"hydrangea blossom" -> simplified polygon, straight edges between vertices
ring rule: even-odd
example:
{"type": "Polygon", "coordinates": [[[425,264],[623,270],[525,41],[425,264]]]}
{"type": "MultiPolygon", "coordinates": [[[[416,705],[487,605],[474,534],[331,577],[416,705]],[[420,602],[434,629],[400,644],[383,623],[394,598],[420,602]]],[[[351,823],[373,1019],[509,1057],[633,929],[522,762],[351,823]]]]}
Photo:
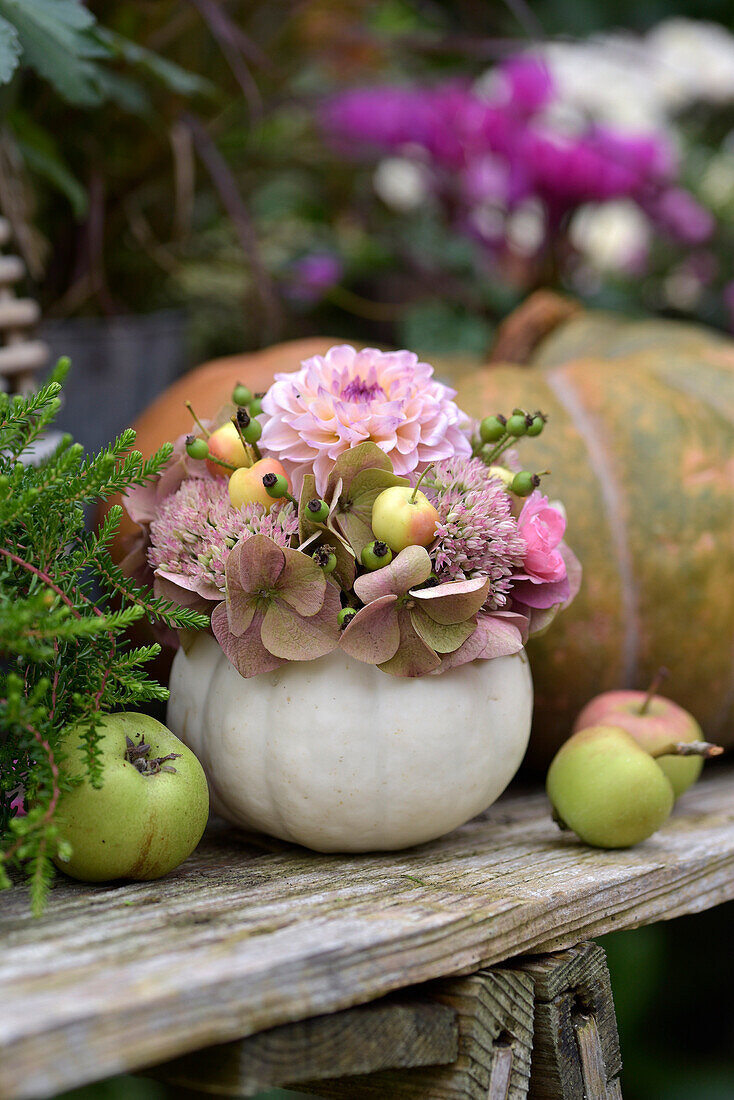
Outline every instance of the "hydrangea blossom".
{"type": "Polygon", "coordinates": [[[297,493],[305,474],[313,472],[318,492],[323,493],[331,469],[339,454],[370,439],[390,458],[395,475],[404,475],[431,462],[457,454],[470,455],[471,447],[465,430],[469,421],[454,402],[455,391],[433,379],[433,368],[410,351],[382,352],[373,348],[359,350],[343,344],[305,361],[299,371],[277,375],[261,404],[264,412],[261,448],[279,459],[290,475],[297,493]]]}
{"type": "Polygon", "coordinates": [[[453,458],[436,464],[422,483],[427,495],[439,512],[440,520],[436,528],[436,542],[432,551],[436,574],[441,581],[460,580],[479,575],[487,576],[491,580],[487,608],[504,607],[511,584],[511,577],[522,565],[526,547],[511,509],[510,499],[501,480],[493,476],[480,458],[453,458]]]}
{"type": "Polygon", "coordinates": [[[266,535],[281,547],[287,546],[298,529],[297,515],[290,501],[274,507],[267,513],[261,504],[250,504],[236,510],[230,503],[227,480],[218,477],[210,480],[191,478],[183,481],[179,489],[164,500],[150,526],[151,544],[148,551],[148,561],[155,574],[210,599],[220,599],[225,589],[225,567],[227,558],[235,544],[257,534],[266,535]]]}

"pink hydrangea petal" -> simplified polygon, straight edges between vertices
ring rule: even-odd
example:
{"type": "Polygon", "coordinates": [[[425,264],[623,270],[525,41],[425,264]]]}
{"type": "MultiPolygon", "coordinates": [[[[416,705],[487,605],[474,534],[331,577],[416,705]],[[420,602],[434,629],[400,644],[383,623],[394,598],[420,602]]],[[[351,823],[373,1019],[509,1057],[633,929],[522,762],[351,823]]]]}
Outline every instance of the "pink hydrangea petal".
{"type": "Polygon", "coordinates": [[[453,624],[460,623],[474,616],[484,604],[489,592],[490,582],[487,577],[477,577],[462,581],[451,581],[428,588],[414,591],[410,593],[434,621],[440,624],[453,624]]]}
{"type": "Polygon", "coordinates": [[[221,591],[211,582],[201,575],[191,576],[169,572],[158,568],[154,575],[158,578],[165,580],[179,588],[184,589],[197,594],[207,601],[220,601],[222,597],[221,591]]]}
{"type": "Polygon", "coordinates": [[[355,580],[354,591],[363,603],[368,603],[388,594],[402,595],[412,588],[426,581],[432,572],[431,560],[425,548],[418,546],[407,546],[387,566],[361,576],[355,580]]]}
{"type": "Polygon", "coordinates": [[[396,653],[400,640],[400,632],[395,607],[398,597],[393,594],[386,594],[361,608],[341,634],[340,647],[352,657],[369,664],[380,664],[388,660],[396,653]]]}
{"type": "Polygon", "coordinates": [[[326,588],[322,606],[318,613],[309,617],[302,617],[280,599],[273,600],[265,611],[261,631],[262,642],[270,653],[287,660],[311,660],[325,655],[338,647],[340,639],[338,615],[341,605],[338,589],[329,583],[326,588]]]}
{"type": "Polygon", "coordinates": [[[233,635],[229,629],[226,606],[222,602],[214,610],[212,617],[212,629],[216,639],[229,661],[243,678],[248,678],[263,672],[271,671],[283,664],[284,660],[272,654],[266,649],[261,640],[262,613],[257,613],[247,630],[239,636],[233,635]]]}
{"type": "Polygon", "coordinates": [[[228,589],[238,587],[249,594],[260,589],[273,590],[285,566],[285,551],[265,535],[255,535],[244,541],[238,542],[231,552],[227,560],[226,573],[228,589]]]}
{"type": "Polygon", "coordinates": [[[466,642],[458,649],[442,658],[441,665],[437,671],[441,673],[475,660],[487,660],[510,655],[521,651],[523,647],[522,632],[517,622],[507,620],[499,614],[479,615],[476,629],[466,642]]]}
{"type": "Polygon", "coordinates": [[[440,667],[440,660],[436,654],[419,636],[414,629],[409,611],[401,611],[398,615],[398,622],[400,630],[400,640],[398,648],[392,658],[378,666],[382,671],[401,677],[417,677],[431,672],[440,667]]]}
{"type": "Polygon", "coordinates": [[[323,571],[309,556],[301,551],[285,548],[283,552],[285,556],[285,564],[278,581],[278,598],[284,601],[301,616],[309,617],[317,614],[322,609],[327,584],[323,571]]]}

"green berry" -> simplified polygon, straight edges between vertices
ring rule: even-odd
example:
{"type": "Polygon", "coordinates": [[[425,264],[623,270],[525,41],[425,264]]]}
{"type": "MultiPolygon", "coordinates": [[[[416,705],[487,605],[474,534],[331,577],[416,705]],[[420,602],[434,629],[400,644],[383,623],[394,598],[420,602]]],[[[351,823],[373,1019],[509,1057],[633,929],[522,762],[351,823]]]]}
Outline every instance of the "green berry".
{"type": "Polygon", "coordinates": [[[363,567],[371,571],[374,571],[388,565],[392,559],[392,552],[386,543],[378,540],[375,540],[368,544],[362,551],[360,560],[363,567]]]}
{"type": "Polygon", "coordinates": [[[531,423],[527,429],[527,435],[533,437],[540,435],[543,430],[545,421],[543,416],[540,414],[536,414],[532,419],[531,423]]]}
{"type": "Polygon", "coordinates": [[[484,444],[497,442],[505,435],[506,431],[505,424],[496,416],[489,416],[482,420],[479,427],[479,433],[482,441],[484,444]]]}
{"type": "Polygon", "coordinates": [[[251,416],[254,417],[258,415],[262,412],[262,399],[265,394],[256,394],[250,401],[248,405],[248,410],[251,416]]]}
{"type": "Polygon", "coordinates": [[[269,496],[275,499],[279,499],[285,496],[289,495],[289,485],[287,479],[282,475],[277,475],[272,472],[263,475],[262,482],[269,496]]]}
{"type": "Polygon", "coordinates": [[[236,405],[241,406],[245,406],[249,405],[253,397],[252,393],[247,387],[238,382],[232,394],[232,402],[236,405]]]}
{"type": "Polygon", "coordinates": [[[242,434],[246,442],[250,444],[257,443],[262,434],[262,426],[258,420],[251,418],[246,426],[241,428],[242,434]]]}
{"type": "Polygon", "coordinates": [[[306,506],[307,514],[307,518],[316,523],[325,523],[329,513],[329,508],[327,503],[323,500],[319,498],[315,498],[307,502],[306,506]]]}
{"type": "Polygon", "coordinates": [[[510,485],[510,490],[516,495],[522,497],[528,496],[541,482],[537,474],[533,474],[528,471],[521,471],[515,475],[510,485]]]}
{"type": "Polygon", "coordinates": [[[337,564],[337,559],[335,554],[333,548],[327,545],[322,545],[312,554],[312,558],[325,574],[329,574],[333,572],[337,564]]]}
{"type": "Polygon", "coordinates": [[[514,414],[508,419],[506,427],[507,432],[514,437],[520,437],[527,434],[528,426],[525,414],[514,414]]]}
{"type": "Polygon", "coordinates": [[[197,460],[205,460],[209,455],[209,449],[205,440],[194,436],[188,436],[186,440],[186,451],[190,458],[197,460]]]}
{"type": "Polygon", "coordinates": [[[338,622],[341,629],[345,629],[357,613],[355,609],[350,607],[346,607],[341,609],[338,615],[338,622]]]}

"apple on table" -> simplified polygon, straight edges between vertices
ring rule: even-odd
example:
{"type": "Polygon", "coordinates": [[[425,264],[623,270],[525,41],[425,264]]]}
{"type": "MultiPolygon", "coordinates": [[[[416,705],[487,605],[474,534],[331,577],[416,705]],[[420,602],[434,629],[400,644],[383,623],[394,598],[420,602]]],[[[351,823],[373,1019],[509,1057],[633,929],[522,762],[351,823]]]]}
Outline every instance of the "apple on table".
{"type": "Polygon", "coordinates": [[[86,881],[104,881],[120,878],[143,880],[159,878],[178,866],[197,846],[208,820],[209,801],[206,777],[197,757],[163,724],[144,714],[124,712],[104,716],[97,727],[99,738],[96,751],[101,768],[102,785],[95,789],[87,773],[81,726],[71,727],[64,740],[64,756],[59,767],[62,778],[79,778],[77,785],[62,794],[58,810],[59,839],[72,847],[69,860],[56,859],[57,866],[72,877],[86,881]]]}
{"type": "Polygon", "coordinates": [[[615,726],[630,734],[640,746],[652,755],[671,783],[676,799],[699,778],[703,765],[703,756],[656,755],[669,743],[701,742],[704,738],[701,728],[692,715],[671,700],[655,693],[659,684],[668,673],[662,669],[656,676],[648,691],[626,690],[608,691],[594,698],[580,712],[574,724],[574,732],[596,726],[615,726]]]}

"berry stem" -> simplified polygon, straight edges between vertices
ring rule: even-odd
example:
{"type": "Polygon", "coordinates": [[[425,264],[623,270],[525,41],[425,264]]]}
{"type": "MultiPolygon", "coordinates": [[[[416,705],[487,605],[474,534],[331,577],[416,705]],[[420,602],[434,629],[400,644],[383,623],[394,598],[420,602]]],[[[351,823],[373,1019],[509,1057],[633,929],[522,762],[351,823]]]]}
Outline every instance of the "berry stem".
{"type": "Polygon", "coordinates": [[[656,694],[658,689],[664,680],[670,677],[670,672],[665,666],[661,666],[655,674],[647,690],[647,694],[640,707],[638,714],[645,715],[648,711],[653,699],[656,694]]]}
{"type": "Polygon", "coordinates": [[[428,472],[432,469],[434,464],[430,463],[422,473],[419,478],[407,503],[416,504],[416,495],[423,480],[428,472]]]}
{"type": "Polygon", "coordinates": [[[249,444],[245,438],[243,432],[236,415],[231,417],[231,421],[235,427],[246,454],[250,461],[251,467],[261,456],[257,446],[249,444]]]}
{"type": "Polygon", "coordinates": [[[216,456],[210,451],[209,451],[207,460],[215,463],[225,468],[230,471],[233,471],[237,469],[235,466],[216,456]]]}
{"type": "Polygon", "coordinates": [[[204,434],[206,438],[209,438],[212,433],[205,427],[196,414],[190,401],[186,400],[185,403],[185,407],[187,408],[195,422],[204,434]]]}
{"type": "Polygon", "coordinates": [[[654,758],[670,755],[679,756],[700,756],[706,758],[710,758],[721,755],[724,751],[723,747],[706,741],[693,741],[691,742],[670,742],[649,753],[654,758]]]}

